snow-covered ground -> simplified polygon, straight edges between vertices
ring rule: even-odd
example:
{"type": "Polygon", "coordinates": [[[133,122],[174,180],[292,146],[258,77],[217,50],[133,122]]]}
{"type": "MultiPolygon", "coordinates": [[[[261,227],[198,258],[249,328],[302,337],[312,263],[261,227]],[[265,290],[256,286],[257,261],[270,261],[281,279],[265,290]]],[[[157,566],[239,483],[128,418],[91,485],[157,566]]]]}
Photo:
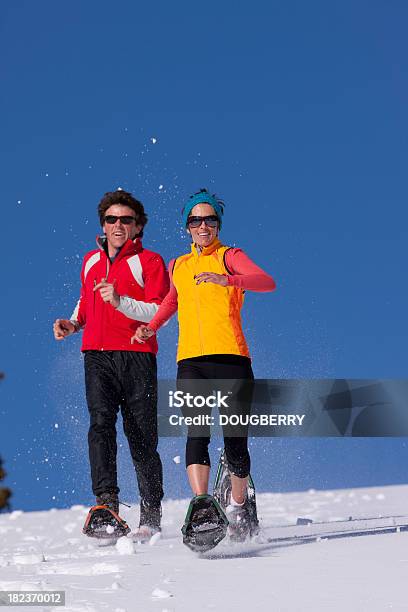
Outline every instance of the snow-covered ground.
{"type": "MultiPolygon", "coordinates": [[[[0,516],[0,590],[65,590],[67,607],[54,609],[81,612],[102,611],[116,612],[151,611],[249,611],[298,612],[311,611],[374,612],[388,610],[408,610],[407,580],[408,574],[408,533],[397,533],[285,546],[268,545],[267,537],[273,533],[272,525],[292,524],[300,516],[322,521],[361,517],[408,514],[408,485],[391,487],[258,495],[258,509],[261,521],[264,542],[237,547],[222,542],[209,556],[198,557],[182,544],[180,530],[188,504],[188,500],[171,500],[164,503],[162,537],[151,544],[137,545],[123,538],[114,546],[99,547],[81,532],[88,508],[76,505],[70,509],[23,513],[18,511],[0,516]]],[[[132,528],[138,525],[138,509],[123,507],[122,514],[132,528]]],[[[14,610],[27,610],[24,606],[14,610]]]]}

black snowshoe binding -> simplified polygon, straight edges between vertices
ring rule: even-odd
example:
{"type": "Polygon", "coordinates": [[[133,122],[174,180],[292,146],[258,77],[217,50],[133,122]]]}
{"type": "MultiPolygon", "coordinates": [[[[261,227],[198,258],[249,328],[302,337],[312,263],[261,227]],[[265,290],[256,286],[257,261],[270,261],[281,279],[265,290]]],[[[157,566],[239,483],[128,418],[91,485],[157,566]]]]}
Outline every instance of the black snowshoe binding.
{"type": "Polygon", "coordinates": [[[257,515],[255,488],[251,475],[248,478],[247,494],[245,502],[243,506],[231,506],[231,479],[225,452],[223,451],[220,458],[217,470],[213,493],[214,497],[218,502],[226,514],[229,523],[228,534],[231,541],[238,542],[242,542],[249,538],[255,537],[259,532],[259,523],[257,515]]]}
{"type": "Polygon", "coordinates": [[[228,521],[224,513],[219,504],[211,495],[203,494],[193,498],[190,503],[182,530],[183,538],[183,543],[194,552],[205,552],[210,550],[216,546],[226,535],[228,526],[228,521]]]}
{"type": "Polygon", "coordinates": [[[86,536],[102,539],[112,539],[122,537],[130,533],[130,529],[125,521],[113,510],[106,505],[97,505],[90,508],[83,528],[83,532],[86,536]]]}

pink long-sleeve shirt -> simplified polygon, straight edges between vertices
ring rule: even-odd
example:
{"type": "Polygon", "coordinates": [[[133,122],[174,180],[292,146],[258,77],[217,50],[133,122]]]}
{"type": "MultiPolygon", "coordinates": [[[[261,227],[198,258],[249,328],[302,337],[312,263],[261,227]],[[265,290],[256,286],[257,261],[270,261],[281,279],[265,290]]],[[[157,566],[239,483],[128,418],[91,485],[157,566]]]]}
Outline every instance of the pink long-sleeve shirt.
{"type": "MultiPolygon", "coordinates": [[[[250,290],[258,292],[266,292],[273,291],[276,286],[274,279],[257,265],[239,248],[232,248],[226,251],[225,260],[226,267],[232,274],[227,275],[228,284],[246,290],[250,290]]],[[[177,290],[173,283],[172,274],[175,259],[172,259],[169,264],[170,288],[153,319],[149,322],[148,327],[156,332],[165,323],[177,312],[178,306],[178,297],[177,290]]]]}

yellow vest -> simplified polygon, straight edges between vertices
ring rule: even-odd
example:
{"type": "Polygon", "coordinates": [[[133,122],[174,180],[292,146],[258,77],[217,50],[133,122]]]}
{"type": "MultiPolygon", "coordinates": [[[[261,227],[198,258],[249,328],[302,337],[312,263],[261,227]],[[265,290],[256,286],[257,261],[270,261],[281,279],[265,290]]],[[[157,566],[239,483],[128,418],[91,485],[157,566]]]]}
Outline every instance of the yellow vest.
{"type": "Polygon", "coordinates": [[[199,252],[193,243],[190,253],[176,258],[172,273],[173,282],[177,290],[178,298],[179,341],[178,346],[177,361],[188,358],[216,354],[231,354],[249,357],[249,352],[242,329],[240,311],[243,303],[244,295],[243,290],[229,285],[225,287],[211,282],[196,284],[195,276],[202,272],[213,272],[219,274],[228,274],[224,261],[225,252],[230,248],[222,245],[216,238],[213,243],[199,252]]]}

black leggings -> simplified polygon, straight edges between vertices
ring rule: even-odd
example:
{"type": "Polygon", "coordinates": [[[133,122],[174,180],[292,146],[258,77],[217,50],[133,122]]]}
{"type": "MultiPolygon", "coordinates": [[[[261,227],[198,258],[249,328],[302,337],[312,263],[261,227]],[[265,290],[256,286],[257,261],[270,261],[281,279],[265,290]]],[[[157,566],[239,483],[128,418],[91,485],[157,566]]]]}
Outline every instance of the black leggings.
{"type": "MultiPolygon", "coordinates": [[[[251,365],[251,359],[236,355],[223,355],[219,354],[185,359],[178,362],[177,380],[209,380],[216,379],[220,380],[253,381],[254,377],[251,365]]],[[[246,430],[242,437],[224,435],[224,443],[226,455],[230,471],[235,475],[241,478],[248,477],[250,470],[250,457],[247,442],[246,430]]],[[[208,449],[210,436],[194,436],[188,435],[186,445],[186,467],[192,464],[211,465],[208,449]]],[[[250,400],[246,401],[246,411],[250,410],[250,400]]]]}

